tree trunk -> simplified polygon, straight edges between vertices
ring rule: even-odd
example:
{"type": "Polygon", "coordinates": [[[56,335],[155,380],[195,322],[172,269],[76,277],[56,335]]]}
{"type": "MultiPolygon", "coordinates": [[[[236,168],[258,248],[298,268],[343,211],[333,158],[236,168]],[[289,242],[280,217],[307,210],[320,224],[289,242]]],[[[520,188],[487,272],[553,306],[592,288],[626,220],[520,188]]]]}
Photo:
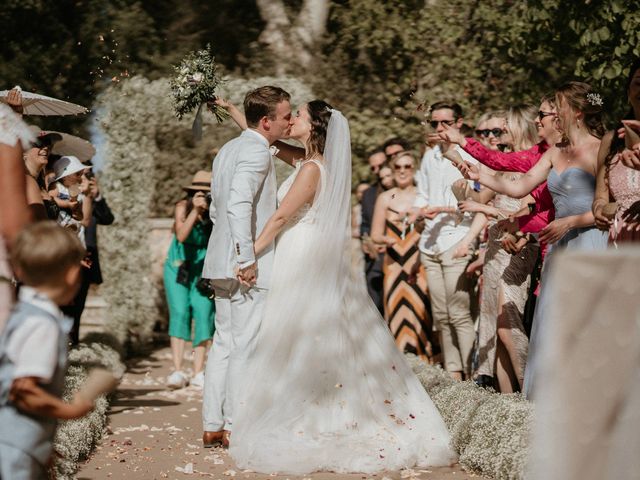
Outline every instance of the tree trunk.
{"type": "Polygon", "coordinates": [[[293,22],[288,17],[284,4],[282,0],[255,0],[261,17],[265,21],[266,25],[259,38],[260,42],[266,45],[268,49],[273,56],[277,74],[282,75],[290,67],[306,67],[310,65],[315,47],[326,31],[326,24],[329,12],[329,0],[304,0],[302,7],[293,22]]]}

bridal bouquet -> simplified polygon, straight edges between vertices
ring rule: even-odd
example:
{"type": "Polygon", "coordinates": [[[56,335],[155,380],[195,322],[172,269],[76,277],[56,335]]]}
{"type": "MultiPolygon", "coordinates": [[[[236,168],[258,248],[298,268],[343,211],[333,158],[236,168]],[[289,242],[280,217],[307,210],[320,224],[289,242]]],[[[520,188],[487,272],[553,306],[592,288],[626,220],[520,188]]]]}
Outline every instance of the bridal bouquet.
{"type": "MultiPolygon", "coordinates": [[[[211,53],[210,44],[204,49],[192,52],[186,55],[178,66],[174,67],[176,75],[170,82],[170,86],[175,114],[180,119],[186,114],[198,109],[194,122],[194,133],[201,129],[202,122],[201,117],[201,111],[204,104],[215,98],[216,88],[221,84],[222,80],[217,70],[217,66],[211,53]]],[[[228,117],[226,110],[216,105],[211,110],[219,123],[228,117]]]]}

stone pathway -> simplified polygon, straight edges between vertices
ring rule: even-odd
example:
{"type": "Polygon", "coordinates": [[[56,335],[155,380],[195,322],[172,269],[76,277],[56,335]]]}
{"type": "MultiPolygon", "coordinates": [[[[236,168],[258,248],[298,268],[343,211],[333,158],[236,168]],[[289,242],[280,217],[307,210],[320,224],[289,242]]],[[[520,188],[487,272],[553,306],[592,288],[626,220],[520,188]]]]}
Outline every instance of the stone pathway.
{"type": "Polygon", "coordinates": [[[226,451],[220,448],[204,449],[201,445],[201,390],[191,387],[175,391],[166,390],[164,381],[171,368],[171,355],[168,347],[155,351],[146,358],[135,359],[128,364],[128,368],[110,409],[108,432],[90,459],[82,465],[77,475],[77,479],[134,479],[139,480],[168,479],[211,478],[222,480],[266,479],[283,480],[385,480],[408,479],[431,480],[452,480],[481,479],[482,477],[464,472],[460,467],[417,470],[407,470],[370,476],[355,474],[350,475],[323,473],[312,474],[305,477],[266,475],[239,470],[226,451]]]}

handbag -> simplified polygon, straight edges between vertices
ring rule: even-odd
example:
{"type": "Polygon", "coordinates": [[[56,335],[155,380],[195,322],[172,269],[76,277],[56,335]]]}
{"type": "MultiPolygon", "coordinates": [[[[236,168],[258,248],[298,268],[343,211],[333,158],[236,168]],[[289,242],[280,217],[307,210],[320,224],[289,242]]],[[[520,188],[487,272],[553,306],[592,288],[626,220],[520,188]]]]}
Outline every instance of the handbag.
{"type": "Polygon", "coordinates": [[[189,275],[190,265],[189,261],[185,260],[179,267],[177,271],[176,280],[177,283],[186,287],[189,287],[189,281],[190,273],[189,275]]]}

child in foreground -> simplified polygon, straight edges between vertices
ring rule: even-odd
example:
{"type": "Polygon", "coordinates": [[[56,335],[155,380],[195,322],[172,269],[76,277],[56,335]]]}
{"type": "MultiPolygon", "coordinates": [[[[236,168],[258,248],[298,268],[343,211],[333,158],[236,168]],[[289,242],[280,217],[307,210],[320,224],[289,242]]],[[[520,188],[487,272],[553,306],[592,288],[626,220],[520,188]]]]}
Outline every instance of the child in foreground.
{"type": "Polygon", "coordinates": [[[57,420],[81,417],[93,409],[93,402],[77,395],[71,404],[61,400],[67,364],[67,341],[71,322],[63,316],[58,306],[67,304],[74,298],[79,284],[80,263],[86,253],[77,235],[50,221],[44,221],[29,226],[18,236],[11,252],[11,260],[16,275],[23,284],[17,303],[0,338],[0,439],[0,479],[46,479],[57,420]]]}

